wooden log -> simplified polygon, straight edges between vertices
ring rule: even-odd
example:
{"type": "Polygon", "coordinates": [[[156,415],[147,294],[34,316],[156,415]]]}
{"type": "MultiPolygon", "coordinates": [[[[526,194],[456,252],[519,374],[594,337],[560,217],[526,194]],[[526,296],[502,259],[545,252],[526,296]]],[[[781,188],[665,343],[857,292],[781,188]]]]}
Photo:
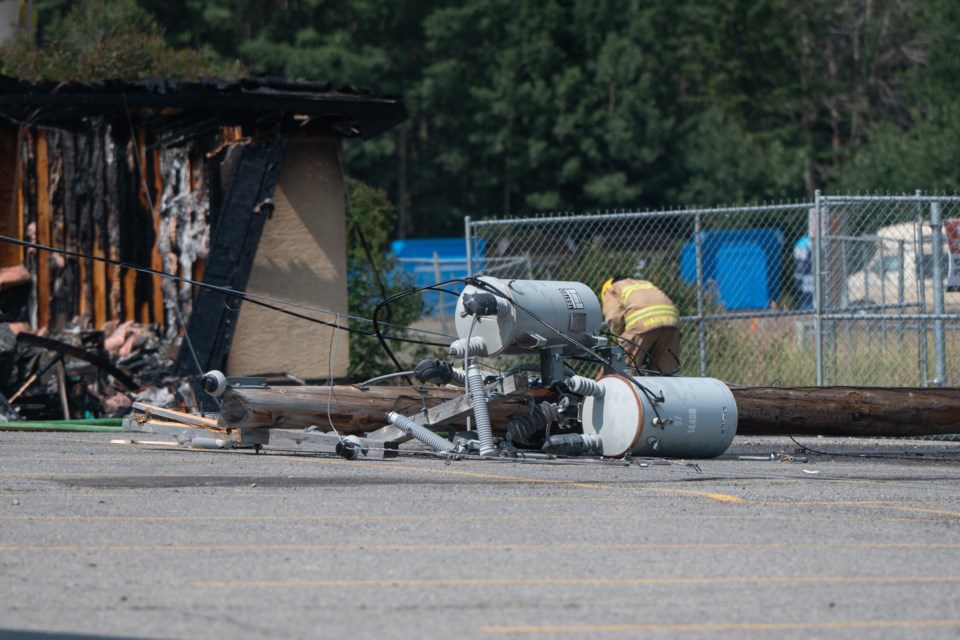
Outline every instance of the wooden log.
{"type": "Polygon", "coordinates": [[[207,429],[217,430],[221,428],[217,420],[178,411],[155,406],[139,402],[132,402],[132,408],[142,412],[145,421],[156,415],[163,419],[200,427],[207,429]]]}
{"type": "Polygon", "coordinates": [[[106,266],[103,260],[106,256],[102,246],[101,232],[99,226],[94,231],[93,254],[98,259],[92,262],[92,274],[93,290],[92,294],[93,306],[93,327],[101,330],[107,319],[107,300],[108,296],[107,283],[107,273],[106,266]]]}
{"type": "Polygon", "coordinates": [[[773,435],[863,437],[906,437],[960,433],[960,389],[952,388],[801,387],[791,388],[769,387],[731,388],[737,404],[738,414],[737,435],[769,436],[773,435]]]}
{"type": "MultiPolygon", "coordinates": [[[[315,425],[325,432],[331,430],[330,423],[340,432],[356,434],[371,432],[387,424],[385,414],[391,410],[413,418],[425,410],[463,396],[464,390],[455,388],[385,387],[362,388],[357,386],[336,385],[334,386],[304,386],[249,388],[228,388],[222,399],[220,418],[221,426],[231,428],[269,427],[286,428],[304,428],[315,425]]],[[[490,417],[495,428],[504,429],[509,421],[527,413],[526,405],[520,396],[489,404],[490,417]]],[[[465,428],[467,415],[454,414],[440,419],[440,423],[465,428]]]]}
{"type": "MultiPolygon", "coordinates": [[[[150,212],[153,217],[153,230],[155,238],[159,238],[161,233],[160,214],[161,195],[163,194],[163,177],[160,165],[160,150],[155,148],[148,158],[152,171],[150,172],[153,177],[153,207],[150,212]]],[[[164,322],[163,281],[162,276],[153,276],[153,321],[163,327],[164,322]]],[[[163,272],[163,256],[160,252],[159,242],[155,239],[150,254],[150,268],[158,272],[163,272]]]]}
{"type": "MultiPolygon", "coordinates": [[[[21,211],[18,206],[19,180],[20,141],[17,128],[6,125],[0,128],[0,234],[10,237],[24,238],[21,211]]],[[[23,247],[3,241],[0,245],[0,268],[17,266],[23,262],[23,247]]]]}
{"type": "MultiPolygon", "coordinates": [[[[769,436],[908,437],[960,433],[960,389],[924,388],[815,387],[791,388],[771,387],[731,388],[738,410],[738,436],[769,436]]],[[[385,412],[394,411],[416,418],[424,409],[463,396],[463,390],[444,388],[380,387],[319,386],[247,388],[229,388],[224,396],[220,418],[221,426],[234,428],[263,427],[302,428],[313,425],[329,431],[327,405],[334,425],[342,433],[368,433],[385,425],[385,412]]],[[[520,399],[511,399],[489,407],[493,430],[501,434],[509,421],[525,414],[526,408],[520,399]]],[[[459,416],[447,423],[462,428],[466,423],[465,416],[459,416]]]]}
{"type": "MultiPolygon", "coordinates": [[[[36,170],[36,242],[41,245],[51,246],[51,216],[50,189],[48,155],[47,132],[42,129],[36,132],[36,170]]],[[[37,330],[49,326],[51,316],[50,307],[51,300],[50,255],[46,252],[42,252],[37,255],[37,288],[36,292],[37,300],[37,330]]]]}

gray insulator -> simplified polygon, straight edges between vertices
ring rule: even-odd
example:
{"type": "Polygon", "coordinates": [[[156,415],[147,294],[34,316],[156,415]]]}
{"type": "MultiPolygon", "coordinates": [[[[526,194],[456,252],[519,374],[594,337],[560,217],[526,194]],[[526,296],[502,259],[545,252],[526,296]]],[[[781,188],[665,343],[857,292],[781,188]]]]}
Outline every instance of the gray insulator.
{"type": "Polygon", "coordinates": [[[233,441],[212,438],[200,437],[195,437],[191,439],[190,448],[207,449],[218,449],[233,448],[233,441]]]}
{"type": "Polygon", "coordinates": [[[555,405],[546,402],[533,406],[527,414],[509,423],[506,428],[507,438],[511,443],[530,445],[538,433],[545,432],[547,427],[558,419],[558,411],[555,405]]]}
{"type": "Polygon", "coordinates": [[[200,380],[200,385],[203,390],[215,397],[222,396],[227,387],[227,381],[225,376],[220,370],[211,370],[202,376],[200,380]]]}
{"type": "Polygon", "coordinates": [[[602,398],[604,394],[604,388],[595,381],[581,376],[571,376],[566,381],[568,386],[572,392],[581,395],[586,395],[598,398],[602,398]]]}
{"type": "Polygon", "coordinates": [[[471,337],[468,344],[466,340],[462,338],[455,341],[450,345],[449,351],[449,355],[459,358],[488,355],[485,341],[480,337],[471,337]]]}
{"type": "Polygon", "coordinates": [[[396,412],[390,412],[386,415],[388,421],[402,430],[409,435],[426,444],[438,452],[448,452],[455,448],[454,444],[411,419],[396,412]]]}
{"type": "Polygon", "coordinates": [[[544,444],[542,448],[544,452],[557,455],[580,455],[592,451],[598,453],[602,452],[602,445],[599,435],[595,434],[563,434],[559,435],[551,436],[544,444]]]}
{"type": "Polygon", "coordinates": [[[364,447],[362,442],[356,435],[347,435],[338,442],[335,449],[337,454],[348,460],[353,460],[358,458],[360,453],[367,454],[368,449],[364,447]]]}
{"type": "MultiPolygon", "coordinates": [[[[466,386],[466,374],[463,369],[454,367],[451,371],[452,378],[451,379],[450,384],[461,386],[466,386]]],[[[480,371],[484,378],[492,377],[500,377],[496,372],[486,371],[480,371]]]]}
{"type": "Polygon", "coordinates": [[[496,456],[497,452],[493,438],[487,403],[488,399],[483,384],[484,376],[476,360],[469,362],[467,376],[467,392],[470,398],[480,444],[480,456],[496,456]]]}

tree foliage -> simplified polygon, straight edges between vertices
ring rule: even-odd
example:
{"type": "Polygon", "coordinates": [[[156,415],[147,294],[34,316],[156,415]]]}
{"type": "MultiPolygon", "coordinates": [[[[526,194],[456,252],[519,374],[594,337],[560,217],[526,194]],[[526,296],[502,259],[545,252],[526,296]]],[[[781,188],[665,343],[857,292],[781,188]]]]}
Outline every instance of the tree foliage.
{"type": "Polygon", "coordinates": [[[192,78],[207,75],[231,76],[240,73],[240,65],[226,63],[218,55],[189,48],[174,49],[167,44],[163,30],[154,17],[134,0],[109,0],[82,2],[71,4],[55,0],[38,3],[39,14],[46,17],[39,41],[25,34],[17,36],[0,50],[0,68],[4,74],[31,80],[92,80],[121,79],[132,80],[165,75],[192,78]]]}
{"type": "MultiPolygon", "coordinates": [[[[350,282],[348,290],[348,303],[350,316],[372,319],[377,305],[394,295],[408,290],[412,285],[412,277],[402,269],[389,251],[389,243],[394,223],[395,211],[385,191],[374,188],[358,180],[348,179],[349,199],[349,213],[348,271],[350,282]]],[[[387,362],[379,341],[375,336],[352,332],[350,343],[350,376],[359,381],[381,374],[392,364],[387,362]]],[[[412,322],[422,317],[420,296],[408,296],[391,303],[378,317],[385,335],[395,335],[412,322]]],[[[368,333],[373,331],[373,325],[366,323],[354,323],[352,327],[368,333]]],[[[390,343],[392,349],[397,343],[390,343]]]]}
{"type": "MultiPolygon", "coordinates": [[[[131,14],[115,22],[135,26],[145,53],[128,44],[123,57],[152,57],[146,44],[163,33],[169,45],[226,61],[240,60],[250,72],[351,84],[382,94],[402,95],[411,115],[405,123],[375,140],[348,142],[346,154],[351,173],[386,190],[397,207],[398,235],[461,234],[463,215],[478,218],[560,210],[589,211],[809,197],[814,189],[874,190],[954,189],[958,180],[956,106],[960,92],[960,61],[955,54],[960,40],[960,6],[952,0],[503,0],[282,0],[186,0],[177,4],[155,0],[88,0],[83,6],[125,5],[131,14]],[[135,6],[156,18],[147,23],[135,6]]],[[[68,0],[37,1],[45,14],[43,38],[58,33],[68,0]]],[[[8,68],[36,74],[36,64],[22,58],[8,68]]],[[[83,72],[101,74],[92,55],[83,72]]],[[[174,57],[166,61],[172,75],[183,69],[174,57]]]]}

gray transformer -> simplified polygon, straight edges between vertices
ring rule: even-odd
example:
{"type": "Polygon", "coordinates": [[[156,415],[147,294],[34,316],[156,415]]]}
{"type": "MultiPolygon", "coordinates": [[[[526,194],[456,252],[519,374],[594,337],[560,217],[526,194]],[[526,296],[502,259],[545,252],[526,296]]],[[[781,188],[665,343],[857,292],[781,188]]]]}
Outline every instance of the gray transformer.
{"type": "Polygon", "coordinates": [[[583,353],[557,332],[591,348],[597,344],[595,333],[603,323],[600,303],[595,293],[583,283],[559,281],[503,280],[483,275],[480,279],[489,289],[468,285],[458,299],[455,317],[456,332],[462,341],[482,339],[484,348],[479,354],[488,356],[525,354],[552,347],[562,348],[564,354],[573,355],[583,353]],[[472,313],[467,309],[473,296],[492,293],[498,298],[498,312],[484,315],[472,313]]]}
{"type": "Polygon", "coordinates": [[[608,375],[596,382],[603,394],[586,397],[581,408],[584,435],[598,442],[597,452],[606,457],[620,457],[627,454],[649,457],[708,458],[722,455],[734,440],[739,414],[732,392],[722,381],[712,378],[680,377],[639,377],[632,380],[618,375],[608,375]],[[642,391],[638,384],[646,388],[650,395],[642,391]]]}

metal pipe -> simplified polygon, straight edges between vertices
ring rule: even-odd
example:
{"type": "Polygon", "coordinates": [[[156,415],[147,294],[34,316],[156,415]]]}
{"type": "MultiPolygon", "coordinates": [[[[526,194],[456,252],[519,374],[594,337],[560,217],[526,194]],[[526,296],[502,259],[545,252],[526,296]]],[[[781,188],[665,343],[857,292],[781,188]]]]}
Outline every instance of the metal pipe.
{"type": "Polygon", "coordinates": [[[908,195],[894,196],[885,195],[871,196],[854,196],[850,195],[846,196],[823,196],[824,203],[831,204],[867,203],[872,202],[880,203],[901,202],[935,202],[943,200],[943,196],[922,196],[922,190],[917,190],[913,196],[908,195]]]}
{"type": "Polygon", "coordinates": [[[934,336],[935,360],[935,377],[933,381],[934,386],[946,386],[947,382],[946,363],[946,352],[944,321],[944,292],[942,268],[942,220],[939,202],[932,202],[930,208],[933,248],[932,252],[933,260],[932,270],[933,288],[934,336]]]}
{"type": "MultiPolygon", "coordinates": [[[[900,267],[898,271],[898,303],[904,306],[905,294],[905,241],[901,239],[898,246],[898,259],[900,267]]],[[[902,343],[905,337],[905,324],[901,321],[899,328],[899,339],[902,343]]]]}
{"type": "Polygon", "coordinates": [[[701,376],[707,376],[706,333],[706,327],[704,319],[705,306],[704,299],[703,264],[702,237],[702,225],[701,216],[699,212],[695,216],[695,247],[696,269],[697,294],[698,351],[701,376]]]}
{"type": "Polygon", "coordinates": [[[451,451],[456,447],[453,443],[435,433],[426,427],[416,422],[410,418],[396,412],[391,411],[385,415],[388,421],[402,430],[409,435],[426,444],[435,450],[442,453],[451,451]]]}
{"type": "Polygon", "coordinates": [[[226,449],[231,448],[235,445],[232,441],[222,439],[206,437],[193,437],[190,442],[190,447],[197,449],[226,449]]]}
{"type": "MultiPolygon", "coordinates": [[[[889,319],[922,321],[930,318],[930,313],[913,313],[891,314],[863,313],[851,312],[853,313],[830,313],[824,314],[824,319],[835,320],[874,320],[889,319]]],[[[960,314],[956,313],[943,313],[940,317],[944,319],[955,320],[960,319],[960,314]]]]}
{"type": "MultiPolygon", "coordinates": [[[[916,190],[915,195],[915,249],[914,253],[915,271],[915,278],[917,286],[918,300],[921,312],[926,312],[925,272],[923,262],[924,253],[923,232],[923,212],[921,198],[921,190],[916,190]]],[[[920,386],[928,386],[928,329],[925,319],[919,319],[918,362],[920,377],[920,386]]]]}
{"type": "Polygon", "coordinates": [[[473,277],[472,245],[472,231],[471,216],[465,216],[464,219],[465,237],[466,249],[466,257],[467,277],[473,277]]]}
{"type": "Polygon", "coordinates": [[[816,341],[816,386],[824,386],[823,341],[823,290],[822,283],[823,275],[822,258],[821,199],[821,191],[816,189],[815,193],[814,224],[814,233],[815,237],[814,248],[814,322],[816,341]]]}
{"type": "MultiPolygon", "coordinates": [[[[480,220],[471,222],[474,227],[491,226],[508,224],[512,226],[522,226],[555,223],[568,223],[587,218],[592,221],[627,220],[637,218],[668,218],[672,219],[680,215],[693,215],[698,213],[704,215],[710,215],[743,214],[751,212],[766,212],[770,211],[770,206],[754,206],[752,207],[726,207],[649,211],[639,211],[589,215],[581,216],[545,216],[526,218],[510,218],[494,220],[480,220]]],[[[778,205],[777,208],[784,211],[809,209],[809,202],[792,204],[778,205]]]]}
{"type": "Polygon", "coordinates": [[[486,391],[483,386],[483,374],[476,359],[472,357],[468,363],[467,376],[467,394],[470,398],[480,444],[480,455],[484,457],[495,456],[497,452],[494,442],[487,403],[488,399],[486,391]]]}

